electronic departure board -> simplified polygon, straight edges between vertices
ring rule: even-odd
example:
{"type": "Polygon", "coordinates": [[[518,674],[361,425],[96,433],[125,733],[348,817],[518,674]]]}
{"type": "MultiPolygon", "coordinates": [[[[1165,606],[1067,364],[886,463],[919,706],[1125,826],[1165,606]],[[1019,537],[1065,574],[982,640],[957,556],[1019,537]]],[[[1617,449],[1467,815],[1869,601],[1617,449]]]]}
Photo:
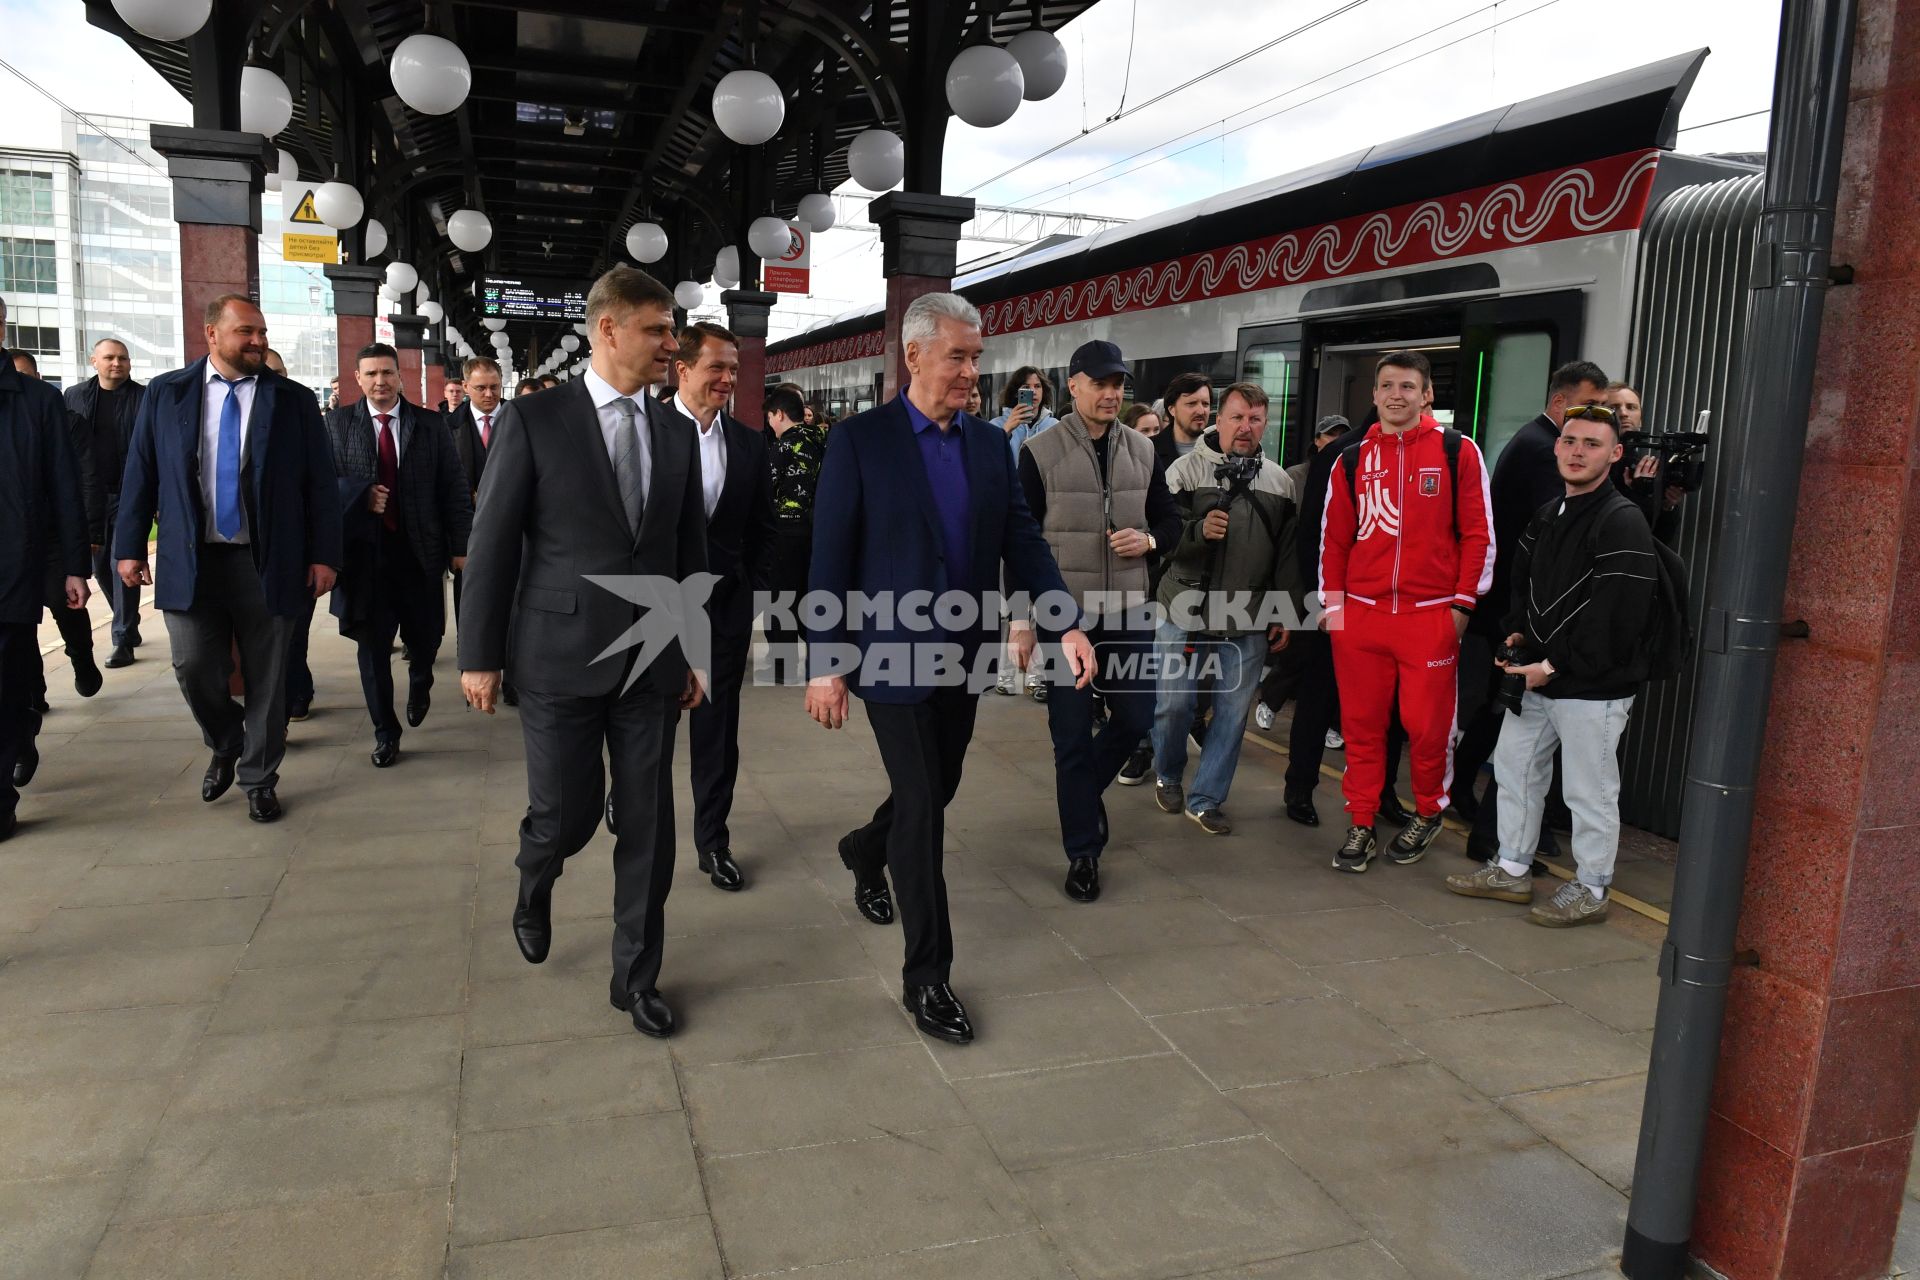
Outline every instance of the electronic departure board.
{"type": "Polygon", "coordinates": [[[480,295],[483,317],[494,318],[559,321],[585,320],[586,288],[551,278],[484,276],[481,282],[480,295]]]}

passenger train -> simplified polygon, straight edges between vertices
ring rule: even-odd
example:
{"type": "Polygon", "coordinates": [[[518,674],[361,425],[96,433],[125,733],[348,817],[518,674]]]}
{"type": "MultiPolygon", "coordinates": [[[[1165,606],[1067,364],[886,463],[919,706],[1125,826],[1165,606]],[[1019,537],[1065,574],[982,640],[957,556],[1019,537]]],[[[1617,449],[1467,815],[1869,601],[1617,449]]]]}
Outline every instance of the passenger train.
{"type": "MultiPolygon", "coordinates": [[[[1695,612],[1702,608],[1718,494],[1717,457],[1738,448],[1743,424],[1724,422],[1746,323],[1746,275],[1757,241],[1763,157],[1690,155],[1677,152],[1679,112],[1709,51],[1698,50],[1461,120],[1085,237],[1041,245],[959,276],[954,288],[981,308],[984,323],[983,392],[990,416],[1013,370],[1037,365],[1060,390],[1071,351],[1093,337],[1118,342],[1134,370],[1132,397],[1151,402],[1177,372],[1203,371],[1218,389],[1237,379],[1261,383],[1271,398],[1266,450],[1285,464],[1305,457],[1314,421],[1331,412],[1366,421],[1374,360],[1387,349],[1420,348],[1434,363],[1436,416],[1473,436],[1492,462],[1519,427],[1542,411],[1549,371],[1569,359],[1587,358],[1641,390],[1648,430],[1686,430],[1704,410],[1717,425],[1703,489],[1687,501],[1678,546],[1693,572],[1695,612]]],[[[873,305],[768,346],[768,382],[795,382],[837,417],[875,405],[881,395],[884,305],[873,305]]],[[[1645,693],[1628,736],[1622,815],[1632,824],[1676,835],[1691,704],[1692,672],[1645,693]]]]}

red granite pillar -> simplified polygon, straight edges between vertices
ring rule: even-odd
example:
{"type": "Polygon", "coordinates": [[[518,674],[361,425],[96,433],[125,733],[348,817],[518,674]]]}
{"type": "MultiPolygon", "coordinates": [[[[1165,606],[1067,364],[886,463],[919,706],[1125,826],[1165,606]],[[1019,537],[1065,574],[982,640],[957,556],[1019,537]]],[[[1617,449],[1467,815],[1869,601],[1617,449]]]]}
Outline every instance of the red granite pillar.
{"type": "Polygon", "coordinates": [[[374,341],[378,291],[384,272],[378,268],[355,264],[327,266],[322,270],[332,285],[337,337],[340,404],[355,403],[361,397],[355,375],[359,352],[374,341]]]}
{"type": "Polygon", "coordinates": [[[898,190],[883,195],[869,205],[869,219],[880,228],[883,247],[883,272],[887,282],[882,399],[891,400],[908,382],[899,328],[908,305],[923,294],[949,290],[957,265],[957,252],[962,226],[973,217],[974,200],[898,190]]]}
{"type": "Polygon", "coordinates": [[[417,404],[425,403],[423,399],[423,364],[420,348],[403,348],[398,351],[402,397],[417,404]]]}
{"type": "Polygon", "coordinates": [[[764,403],[766,374],[766,341],[769,325],[769,312],[779,297],[776,293],[742,288],[723,292],[722,299],[728,310],[730,328],[739,340],[739,371],[736,379],[732,415],[756,430],[765,429],[764,403]]]}
{"type": "Polygon", "coordinates": [[[259,299],[258,233],[245,227],[184,223],[179,226],[181,252],[184,359],[189,363],[208,354],[205,332],[205,308],[211,300],[229,292],[259,299]]]}
{"type": "Polygon", "coordinates": [[[1920,837],[1910,792],[1920,767],[1920,509],[1920,343],[1920,183],[1910,162],[1920,147],[1920,0],[1860,0],[1833,262],[1853,266],[1856,282],[1828,293],[1784,617],[1808,621],[1811,638],[1781,644],[1738,945],[1759,963],[1735,968],[1700,1189],[1693,1246],[1699,1258],[1731,1280],[1853,1280],[1886,1275],[1904,1196],[1920,1096],[1920,837]]]}
{"type": "Polygon", "coordinates": [[[374,342],[374,316],[336,315],[337,331],[340,405],[355,403],[361,396],[356,377],[358,353],[374,342]]]}
{"type": "Polygon", "coordinates": [[[438,358],[427,360],[425,370],[425,387],[423,405],[430,409],[437,409],[445,397],[446,370],[438,358]]]}

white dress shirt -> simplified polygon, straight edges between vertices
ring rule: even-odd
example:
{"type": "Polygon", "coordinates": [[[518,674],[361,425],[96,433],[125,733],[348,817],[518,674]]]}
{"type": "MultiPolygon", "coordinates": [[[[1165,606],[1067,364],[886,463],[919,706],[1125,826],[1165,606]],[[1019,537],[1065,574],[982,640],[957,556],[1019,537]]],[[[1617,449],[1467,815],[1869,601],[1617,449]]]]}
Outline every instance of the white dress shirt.
{"type": "Polygon", "coordinates": [[[711,519],[723,492],[726,469],[726,448],[720,412],[716,411],[709,426],[701,427],[698,418],[682,396],[676,392],[676,402],[681,412],[694,421],[698,435],[698,450],[701,464],[705,514],[711,519]]]}
{"type": "Polygon", "coordinates": [[[218,380],[221,376],[210,358],[206,366],[200,429],[200,485],[205,515],[204,534],[206,540],[223,543],[246,544],[250,540],[245,506],[242,502],[240,533],[231,539],[224,537],[217,528],[219,439],[221,414],[228,394],[239,398],[241,455],[244,467],[251,414],[258,378],[249,375],[230,388],[218,380]]]}
{"type": "Polygon", "coordinates": [[[637,434],[637,458],[642,494],[650,494],[651,464],[650,443],[646,425],[646,391],[644,387],[631,396],[624,396],[607,382],[590,366],[584,376],[585,384],[595,407],[602,436],[610,461],[616,457],[617,432],[621,429],[621,415],[612,405],[615,400],[624,398],[633,402],[633,429],[637,434]]]}
{"type": "Polygon", "coordinates": [[[400,402],[397,398],[386,410],[377,409],[369,398],[366,407],[372,421],[376,451],[376,460],[378,456],[378,445],[381,428],[380,418],[383,413],[389,417],[388,429],[392,432],[396,450],[396,464],[403,457],[404,447],[399,416],[400,402]]]}

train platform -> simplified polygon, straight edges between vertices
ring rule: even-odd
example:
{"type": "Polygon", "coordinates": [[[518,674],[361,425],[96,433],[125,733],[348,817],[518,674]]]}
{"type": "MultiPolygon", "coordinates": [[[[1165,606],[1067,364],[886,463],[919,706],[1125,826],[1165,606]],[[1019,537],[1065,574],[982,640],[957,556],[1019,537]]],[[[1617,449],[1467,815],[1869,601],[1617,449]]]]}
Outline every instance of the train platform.
{"type": "Polygon", "coordinates": [[[831,735],[803,717],[798,689],[750,689],[734,846],[751,882],[738,896],[714,891],[692,866],[682,750],[681,851],[662,986],[684,1023],[671,1042],[643,1040],[605,1000],[611,873],[604,831],[557,886],[554,954],[529,968],[509,937],[515,828],[525,797],[518,722],[465,711],[444,651],[433,711],[391,771],[374,771],[351,647],[322,614],[314,629],[315,716],[293,727],[277,826],[251,825],[237,790],[210,807],[197,798],[206,756],[170,675],[164,625],[150,615],[138,663],[81,702],[56,652],[41,764],[0,869],[0,1274],[41,1280],[218,1277],[833,1277],[1323,1280],[1595,1280],[1616,1274],[1655,1002],[1657,925],[1633,911],[1573,932],[1531,927],[1517,907],[1450,896],[1440,880],[1466,864],[1454,832],[1422,863],[1347,878],[1327,868],[1332,826],[1310,833],[1283,819],[1279,755],[1249,746],[1228,807],[1238,829],[1222,839],[1154,809],[1149,788],[1115,791],[1102,901],[1065,900],[1043,708],[989,695],[950,824],[947,870],[959,951],[954,977],[980,1032],[964,1049],[922,1040],[898,1006],[899,934],[855,915],[833,841],[882,797],[883,773],[863,717],[831,735]]]}

